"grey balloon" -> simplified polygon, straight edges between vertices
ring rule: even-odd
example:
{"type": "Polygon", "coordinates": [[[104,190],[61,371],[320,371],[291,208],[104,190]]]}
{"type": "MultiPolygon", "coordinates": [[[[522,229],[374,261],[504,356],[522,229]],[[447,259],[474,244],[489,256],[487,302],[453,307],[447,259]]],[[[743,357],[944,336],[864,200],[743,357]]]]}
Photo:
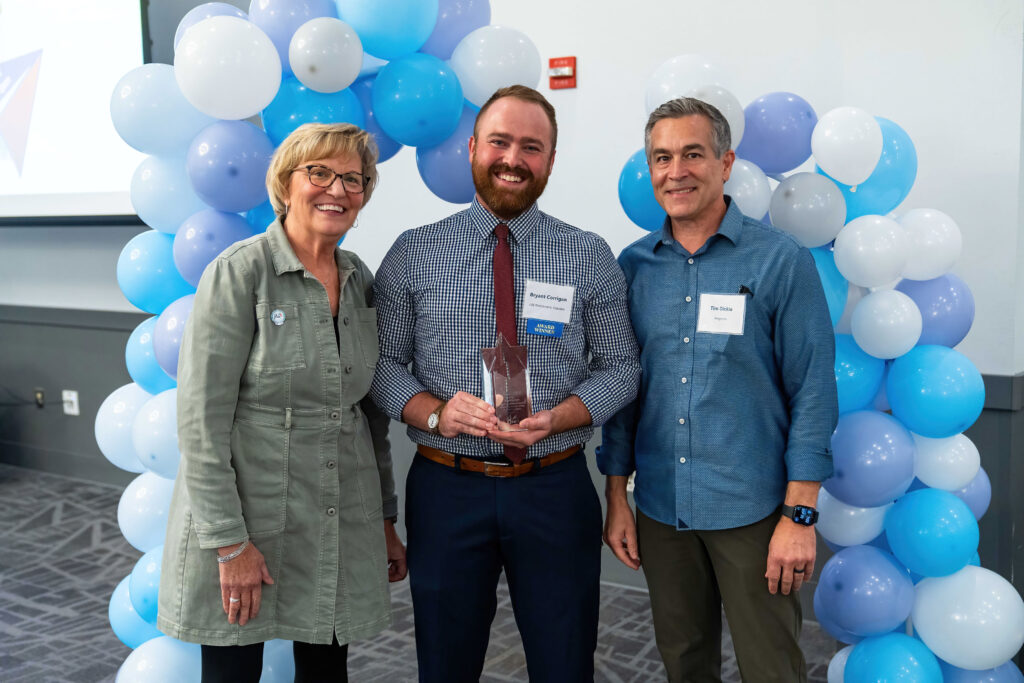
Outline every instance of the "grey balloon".
{"type": "Polygon", "coordinates": [[[844,197],[834,182],[819,173],[802,172],[786,177],[778,186],[772,195],[769,212],[772,224],[796,237],[806,247],[817,247],[831,242],[843,227],[846,219],[846,206],[844,197]]]}

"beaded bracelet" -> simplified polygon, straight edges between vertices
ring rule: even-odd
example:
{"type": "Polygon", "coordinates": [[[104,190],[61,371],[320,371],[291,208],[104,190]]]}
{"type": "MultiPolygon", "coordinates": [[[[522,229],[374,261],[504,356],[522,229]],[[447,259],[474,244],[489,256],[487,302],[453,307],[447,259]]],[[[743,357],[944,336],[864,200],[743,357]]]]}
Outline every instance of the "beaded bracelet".
{"type": "Polygon", "coordinates": [[[246,548],[250,545],[250,541],[246,539],[233,551],[226,555],[217,557],[217,563],[226,563],[236,558],[244,552],[246,548]]]}

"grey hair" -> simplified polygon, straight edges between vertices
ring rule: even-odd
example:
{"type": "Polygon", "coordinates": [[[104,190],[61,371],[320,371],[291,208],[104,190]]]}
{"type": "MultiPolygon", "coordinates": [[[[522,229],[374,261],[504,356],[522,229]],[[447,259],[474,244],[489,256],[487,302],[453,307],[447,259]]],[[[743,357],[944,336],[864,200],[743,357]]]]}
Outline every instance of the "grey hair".
{"type": "Polygon", "coordinates": [[[703,116],[709,120],[712,128],[712,151],[716,158],[721,158],[731,147],[731,134],[728,122],[721,112],[714,106],[696,98],[688,97],[681,97],[663,103],[650,114],[645,129],[645,152],[649,162],[651,155],[651,136],[653,128],[660,120],[679,118],[696,115],[703,116]]]}

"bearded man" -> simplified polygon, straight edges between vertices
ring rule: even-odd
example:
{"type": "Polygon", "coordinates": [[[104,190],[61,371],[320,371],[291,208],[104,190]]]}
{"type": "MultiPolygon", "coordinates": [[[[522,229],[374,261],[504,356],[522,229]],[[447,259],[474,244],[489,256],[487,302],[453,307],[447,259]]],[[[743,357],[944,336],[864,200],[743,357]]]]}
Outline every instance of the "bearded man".
{"type": "Polygon", "coordinates": [[[480,109],[469,146],[476,196],[472,206],[443,220],[402,234],[387,254],[377,275],[375,290],[381,351],[371,395],[386,412],[408,425],[408,435],[418,448],[406,485],[407,554],[413,600],[420,682],[475,683],[480,678],[496,605],[496,589],[501,571],[505,573],[526,656],[529,678],[534,682],[592,681],[597,632],[602,514],[583,450],[594,429],[636,396],[640,371],[637,348],[627,309],[625,279],[604,239],[543,214],[535,204],[545,187],[554,160],[557,130],[553,106],[539,93],[522,85],[499,89],[480,109]],[[484,399],[481,348],[496,347],[498,337],[528,350],[532,414],[511,430],[484,399]]]}

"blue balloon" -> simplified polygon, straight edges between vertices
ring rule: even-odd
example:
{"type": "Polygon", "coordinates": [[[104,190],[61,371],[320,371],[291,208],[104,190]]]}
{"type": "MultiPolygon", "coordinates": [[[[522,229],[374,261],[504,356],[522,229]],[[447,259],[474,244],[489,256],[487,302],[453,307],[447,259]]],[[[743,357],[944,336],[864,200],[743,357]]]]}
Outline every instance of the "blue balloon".
{"type": "Polygon", "coordinates": [[[122,250],[117,263],[117,281],[126,298],[136,307],[151,314],[159,314],[172,302],[196,290],[181,277],[175,267],[173,259],[173,236],[150,229],[131,239],[122,250]]]}
{"type": "Polygon", "coordinates": [[[931,438],[945,438],[966,431],[980,415],[984,405],[985,389],[981,374],[966,356],[950,348],[934,345],[925,345],[916,347],[891,363],[886,381],[887,395],[894,416],[914,433],[931,438]]]}
{"type": "Polygon", "coordinates": [[[403,146],[388,136],[377,123],[372,104],[372,94],[374,77],[357,80],[350,88],[358,98],[363,108],[366,124],[363,129],[372,134],[378,147],[378,163],[382,163],[395,155],[403,146]]]}
{"type": "Polygon", "coordinates": [[[884,413],[866,410],[842,414],[831,440],[833,454],[834,474],[823,483],[829,493],[842,502],[858,507],[877,507],[888,504],[906,492],[914,478],[914,460],[915,448],[912,436],[896,419],[884,413]]]}
{"type": "Polygon", "coordinates": [[[818,119],[812,107],[806,100],[792,93],[776,92],[760,97],[745,108],[745,125],[743,137],[736,151],[737,157],[747,160],[761,168],[767,175],[787,172],[801,165],[811,156],[811,136],[818,119]]]}
{"type": "Polygon", "coordinates": [[[666,216],[665,211],[657,201],[653,189],[645,149],[640,149],[629,158],[624,166],[619,178],[618,189],[619,201],[628,218],[639,227],[652,232],[662,229],[666,216]]]}
{"type": "Polygon", "coordinates": [[[992,492],[990,479],[983,468],[979,468],[978,474],[968,485],[952,493],[965,502],[971,510],[976,519],[980,520],[987,510],[991,501],[992,492]]]}
{"type": "Polygon", "coordinates": [[[189,179],[197,195],[209,206],[227,212],[237,212],[249,210],[267,199],[266,174],[275,147],[263,131],[247,121],[218,121],[202,130],[191,143],[186,160],[186,165],[189,179]]]}
{"type": "Polygon", "coordinates": [[[321,93],[307,87],[294,77],[286,77],[282,81],[279,91],[273,100],[261,113],[261,118],[265,131],[274,145],[280,145],[286,137],[304,123],[351,123],[361,128],[365,128],[365,115],[358,99],[349,88],[333,93],[321,93]]]}
{"type": "Polygon", "coordinates": [[[951,272],[934,279],[922,281],[902,279],[895,289],[908,295],[920,309],[923,322],[919,345],[937,345],[953,347],[960,343],[966,336],[973,322],[975,313],[975,303],[972,293],[964,281],[951,272]]]}
{"type": "Polygon", "coordinates": [[[844,672],[844,683],[943,683],[942,673],[937,659],[921,641],[901,633],[892,633],[880,637],[868,638],[857,644],[849,655],[844,672]]]}
{"type": "Polygon", "coordinates": [[[162,635],[146,642],[130,653],[117,672],[116,683],[179,683],[199,681],[202,674],[200,645],[182,642],[167,636],[162,635]]]}
{"type": "Polygon", "coordinates": [[[851,335],[836,334],[835,374],[838,396],[840,414],[871,407],[874,400],[881,386],[886,370],[885,361],[871,356],[860,349],[851,335]]]}
{"type": "Polygon", "coordinates": [[[376,77],[372,90],[372,105],[377,122],[387,135],[402,144],[412,146],[431,146],[439,144],[451,136],[458,126],[463,110],[463,91],[455,72],[448,64],[430,55],[414,54],[391,62],[382,68],[376,77]]]}
{"type": "Polygon", "coordinates": [[[966,566],[978,548],[979,532],[977,521],[967,505],[950,492],[928,488],[909,493],[900,498],[886,514],[885,532],[894,555],[911,571],[926,577],[947,576],[966,566]]]}
{"type": "Polygon", "coordinates": [[[446,60],[450,58],[457,44],[467,35],[474,30],[490,24],[491,10],[488,0],[439,0],[437,20],[432,33],[425,43],[420,47],[419,51],[446,60]]]}
{"type": "Polygon", "coordinates": [[[827,561],[820,574],[816,594],[820,593],[820,603],[835,624],[846,631],[861,636],[876,636],[891,632],[905,622],[912,610],[914,599],[914,587],[908,571],[888,553],[873,547],[862,545],[842,549],[827,561]]]}
{"type": "Polygon", "coordinates": [[[293,647],[293,641],[276,639],[265,642],[263,657],[263,667],[259,683],[293,683],[295,679],[295,667],[293,647]]]}
{"type": "Polygon", "coordinates": [[[940,659],[939,661],[944,683],[1024,683],[1024,675],[1012,660],[992,669],[980,670],[969,670],[958,668],[940,659]]]}
{"type": "Polygon", "coordinates": [[[264,232],[275,221],[277,217],[272,205],[269,200],[245,213],[245,219],[252,229],[252,234],[258,234],[264,232]]]}
{"type": "Polygon", "coordinates": [[[108,607],[108,616],[112,629],[119,640],[127,646],[133,649],[149,640],[163,635],[154,625],[144,620],[136,611],[130,599],[129,592],[129,584],[130,576],[126,576],[117,586],[113,592],[108,607]]]}
{"type": "Polygon", "coordinates": [[[130,197],[132,205],[141,220],[151,227],[165,233],[174,234],[185,219],[194,213],[207,207],[194,190],[188,176],[184,155],[163,157],[152,156],[143,160],[136,169],[131,180],[130,197]]]}
{"type": "Polygon", "coordinates": [[[154,333],[154,349],[157,360],[160,365],[167,374],[176,379],[180,346],[188,317],[191,311],[195,296],[194,294],[188,294],[171,303],[158,317],[154,333]]]}
{"type": "Polygon", "coordinates": [[[162,544],[143,555],[137,562],[130,573],[128,586],[131,603],[138,615],[148,623],[155,625],[158,611],[158,596],[163,548],[162,544]]]}
{"type": "Polygon", "coordinates": [[[438,0],[345,0],[336,0],[339,17],[355,29],[366,52],[381,59],[392,60],[409,55],[419,49],[431,35],[437,22],[439,6],[438,0]]]}
{"type": "Polygon", "coordinates": [[[195,7],[186,13],[178,25],[173,40],[173,44],[175,51],[186,30],[202,20],[215,16],[234,16],[249,21],[249,16],[243,11],[233,5],[223,2],[208,2],[195,7]]]}
{"type": "Polygon", "coordinates": [[[278,52],[284,75],[290,75],[289,47],[293,35],[298,28],[308,21],[316,18],[337,16],[333,0],[251,0],[249,8],[249,19],[265,33],[271,40],[278,52]]]}
{"type": "Polygon", "coordinates": [[[198,286],[199,280],[206,267],[225,249],[235,243],[252,236],[254,232],[247,220],[235,213],[229,213],[208,209],[193,215],[184,222],[175,237],[173,247],[174,262],[178,270],[187,282],[194,286],[198,286]]]}
{"type": "Polygon", "coordinates": [[[172,378],[162,369],[157,361],[153,346],[153,340],[157,317],[154,316],[145,320],[136,327],[129,338],[126,348],[126,364],[129,374],[134,382],[145,391],[154,395],[166,390],[176,387],[176,381],[172,378]]]}
{"type": "Polygon", "coordinates": [[[846,222],[865,215],[885,215],[897,207],[908,195],[916,178],[917,168],[917,157],[915,148],[909,136],[899,125],[881,117],[875,117],[882,131],[883,145],[880,160],[867,180],[857,185],[855,193],[851,186],[840,183],[816,166],[815,171],[833,180],[844,196],[847,209],[846,222]]]}
{"type": "Polygon", "coordinates": [[[843,629],[836,624],[833,618],[834,615],[829,610],[822,602],[821,586],[820,581],[813,597],[813,610],[820,626],[830,635],[835,639],[846,644],[855,644],[861,641],[863,637],[852,633],[843,629]]]}
{"type": "MultiPolygon", "coordinates": [[[[848,282],[839,271],[835,264],[834,255],[831,249],[827,247],[810,248],[825,293],[830,317],[833,328],[838,324],[845,309],[849,290],[848,282]]],[[[770,218],[766,216],[762,221],[771,226],[770,218]]]]}
{"type": "Polygon", "coordinates": [[[465,106],[458,126],[454,134],[439,145],[432,147],[419,147],[416,151],[416,161],[419,174],[428,188],[439,198],[452,203],[470,203],[475,195],[475,190],[468,150],[468,142],[473,133],[476,116],[475,110],[465,106]]]}

